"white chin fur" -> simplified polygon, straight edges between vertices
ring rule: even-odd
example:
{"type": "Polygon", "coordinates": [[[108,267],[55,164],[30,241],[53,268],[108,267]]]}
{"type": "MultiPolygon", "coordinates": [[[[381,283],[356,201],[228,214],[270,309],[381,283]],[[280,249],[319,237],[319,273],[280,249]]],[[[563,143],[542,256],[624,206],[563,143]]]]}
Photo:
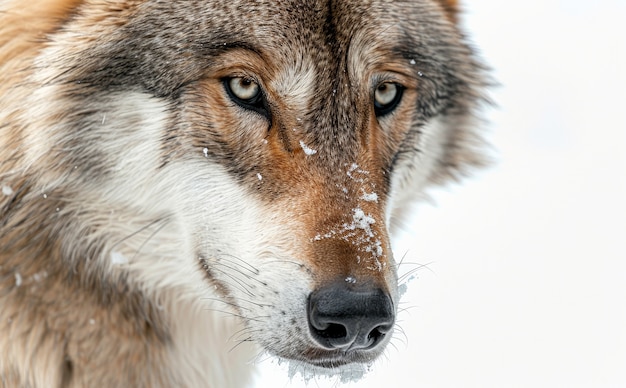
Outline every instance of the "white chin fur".
{"type": "Polygon", "coordinates": [[[136,93],[129,93],[115,97],[114,111],[103,113],[99,124],[99,152],[93,155],[103,155],[114,165],[104,192],[98,187],[92,187],[89,208],[82,212],[92,221],[96,214],[107,232],[121,238],[109,246],[101,264],[113,274],[124,272],[149,295],[153,295],[172,321],[173,336],[196,357],[184,357],[189,364],[180,368],[198,376],[203,362],[211,362],[202,355],[207,343],[218,343],[232,357],[252,359],[259,351],[253,346],[238,343],[252,337],[258,343],[275,345],[274,350],[288,349],[295,334],[301,336],[300,343],[309,341],[307,331],[296,333],[277,332],[277,328],[291,328],[295,318],[299,327],[308,327],[306,317],[306,297],[311,291],[311,278],[294,256],[293,230],[297,230],[292,221],[264,207],[239,184],[224,168],[207,157],[201,148],[195,155],[186,155],[183,161],[173,161],[160,167],[159,143],[167,121],[165,106],[157,99],[136,93]],[[245,329],[238,323],[223,324],[229,314],[238,314],[247,325],[245,329]],[[225,301],[221,292],[216,292],[218,286],[225,286],[230,299],[225,301]],[[206,265],[208,271],[217,283],[208,281],[202,265],[206,265]],[[240,352],[248,347],[245,357],[240,352]]]}

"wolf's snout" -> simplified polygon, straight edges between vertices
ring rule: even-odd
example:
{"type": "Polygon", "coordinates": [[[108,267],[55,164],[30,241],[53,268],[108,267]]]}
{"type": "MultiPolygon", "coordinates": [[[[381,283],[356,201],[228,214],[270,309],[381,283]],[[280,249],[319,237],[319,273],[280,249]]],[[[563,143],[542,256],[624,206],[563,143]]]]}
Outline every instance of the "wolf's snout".
{"type": "Polygon", "coordinates": [[[317,289],[310,296],[308,306],[308,318],[311,335],[318,344],[329,350],[342,350],[373,349],[379,345],[386,334],[390,332],[394,323],[394,309],[390,296],[380,288],[366,288],[358,289],[350,288],[349,283],[343,284],[334,284],[317,289]]]}

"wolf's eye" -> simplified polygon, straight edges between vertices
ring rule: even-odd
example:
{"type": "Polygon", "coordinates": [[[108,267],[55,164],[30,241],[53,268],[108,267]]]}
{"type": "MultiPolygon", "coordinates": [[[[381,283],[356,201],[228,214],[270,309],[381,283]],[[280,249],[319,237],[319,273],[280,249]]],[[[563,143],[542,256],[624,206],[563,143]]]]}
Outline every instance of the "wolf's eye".
{"type": "Polygon", "coordinates": [[[243,108],[257,112],[269,118],[269,111],[260,87],[256,82],[248,78],[242,77],[225,78],[223,82],[227,93],[234,102],[243,108]]]}
{"type": "Polygon", "coordinates": [[[233,95],[237,98],[243,101],[250,101],[258,97],[260,93],[260,89],[258,85],[253,81],[249,79],[241,77],[235,77],[237,78],[232,78],[228,81],[228,85],[233,95]]]}
{"type": "Polygon", "coordinates": [[[381,117],[393,111],[398,105],[402,97],[403,91],[403,87],[397,83],[391,82],[384,82],[378,85],[374,93],[374,104],[376,116],[381,117]]]}

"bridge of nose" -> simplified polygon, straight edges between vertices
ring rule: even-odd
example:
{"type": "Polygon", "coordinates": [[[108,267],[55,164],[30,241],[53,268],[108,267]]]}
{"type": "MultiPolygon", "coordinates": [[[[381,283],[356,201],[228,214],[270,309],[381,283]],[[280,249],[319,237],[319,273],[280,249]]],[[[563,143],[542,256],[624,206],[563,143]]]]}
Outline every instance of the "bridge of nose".
{"type": "Polygon", "coordinates": [[[316,227],[311,232],[308,247],[318,274],[318,284],[329,283],[339,278],[358,285],[369,283],[377,284],[384,289],[388,274],[393,269],[391,263],[393,259],[386,225],[379,204],[360,201],[355,204],[346,204],[341,208],[332,210],[331,214],[316,223],[316,227]]]}
{"type": "Polygon", "coordinates": [[[277,212],[293,220],[297,237],[297,251],[293,253],[311,269],[314,285],[328,284],[338,279],[347,280],[357,285],[371,283],[387,291],[393,290],[395,270],[385,217],[387,185],[382,168],[374,161],[366,159],[360,159],[355,162],[346,161],[332,165],[316,159],[320,155],[312,154],[301,158],[295,162],[301,165],[292,182],[288,185],[286,195],[278,197],[279,201],[271,204],[277,212]]]}

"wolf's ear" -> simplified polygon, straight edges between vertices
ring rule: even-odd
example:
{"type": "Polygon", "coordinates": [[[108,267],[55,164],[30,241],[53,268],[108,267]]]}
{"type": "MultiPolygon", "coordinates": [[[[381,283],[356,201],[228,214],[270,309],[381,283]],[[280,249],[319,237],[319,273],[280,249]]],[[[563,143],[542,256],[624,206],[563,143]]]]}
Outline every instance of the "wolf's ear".
{"type": "Polygon", "coordinates": [[[456,0],[437,0],[443,8],[450,19],[451,21],[455,22],[457,21],[458,7],[458,1],[456,0]]]}

